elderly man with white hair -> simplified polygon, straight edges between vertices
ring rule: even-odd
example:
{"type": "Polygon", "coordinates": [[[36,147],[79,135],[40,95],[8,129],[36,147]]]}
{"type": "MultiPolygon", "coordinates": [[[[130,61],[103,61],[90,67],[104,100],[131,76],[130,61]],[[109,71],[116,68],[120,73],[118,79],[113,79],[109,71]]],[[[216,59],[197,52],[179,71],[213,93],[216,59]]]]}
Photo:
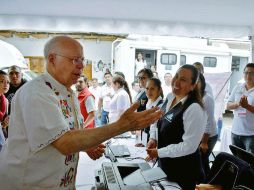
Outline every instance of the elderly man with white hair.
{"type": "Polygon", "coordinates": [[[50,40],[45,46],[44,52],[46,60],[46,72],[32,81],[23,86],[16,94],[13,100],[8,142],[3,147],[0,156],[0,179],[1,189],[45,189],[50,190],[63,189],[75,189],[75,181],[79,157],[78,155],[79,151],[87,151],[88,155],[93,159],[101,157],[104,151],[104,145],[100,144],[111,137],[122,133],[126,131],[140,129],[145,127],[159,118],[162,114],[156,108],[139,113],[135,112],[136,108],[140,105],[135,104],[123,114],[119,120],[111,124],[104,127],[91,129],[82,129],[83,122],[83,118],[81,114],[78,101],[74,93],[71,89],[71,86],[76,83],[81,74],[84,67],[84,61],[83,48],[79,42],[69,37],[63,36],[59,36],[50,40]]]}

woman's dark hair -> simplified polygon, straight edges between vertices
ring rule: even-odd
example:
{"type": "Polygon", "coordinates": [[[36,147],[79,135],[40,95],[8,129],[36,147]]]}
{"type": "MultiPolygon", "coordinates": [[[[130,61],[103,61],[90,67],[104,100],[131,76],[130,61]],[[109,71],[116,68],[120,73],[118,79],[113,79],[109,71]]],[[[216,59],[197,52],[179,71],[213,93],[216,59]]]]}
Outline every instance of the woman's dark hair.
{"type": "Polygon", "coordinates": [[[144,61],[144,56],[142,52],[139,52],[135,55],[137,55],[136,58],[138,61],[138,55],[141,54],[142,56],[142,61],[144,61]]]}
{"type": "Polygon", "coordinates": [[[156,86],[157,86],[160,91],[161,89],[161,94],[160,95],[163,99],[164,97],[164,96],[161,83],[160,79],[153,77],[150,79],[149,80],[149,81],[153,81],[155,85],[156,86]]]}
{"type": "Polygon", "coordinates": [[[201,85],[200,86],[200,93],[203,98],[205,94],[205,92],[206,84],[205,79],[203,75],[203,74],[200,73],[199,77],[199,81],[201,85]]]}
{"type": "Polygon", "coordinates": [[[1,70],[0,71],[0,75],[7,75],[7,73],[5,71],[1,70]]]}
{"type": "Polygon", "coordinates": [[[142,73],[146,74],[149,79],[153,77],[154,76],[152,71],[150,70],[152,69],[143,68],[145,69],[141,69],[138,73],[138,74],[142,73]]]}
{"type": "Polygon", "coordinates": [[[110,72],[105,72],[104,74],[104,78],[106,75],[110,75],[112,78],[112,73],[110,72]]]}
{"type": "Polygon", "coordinates": [[[116,84],[117,83],[121,86],[119,87],[123,87],[128,94],[130,99],[131,104],[132,103],[132,99],[130,91],[127,83],[123,77],[119,75],[115,75],[113,78],[113,83],[116,84]]]}
{"type": "Polygon", "coordinates": [[[118,75],[122,76],[125,80],[125,76],[123,72],[117,71],[113,74],[118,75]]]}
{"type": "Polygon", "coordinates": [[[187,64],[182,66],[178,69],[180,70],[181,69],[186,69],[191,71],[192,75],[192,83],[190,84],[195,85],[194,89],[189,93],[189,98],[190,98],[197,101],[198,104],[203,108],[204,108],[204,105],[200,91],[198,88],[197,83],[198,82],[200,73],[196,67],[192,65],[187,64]]]}

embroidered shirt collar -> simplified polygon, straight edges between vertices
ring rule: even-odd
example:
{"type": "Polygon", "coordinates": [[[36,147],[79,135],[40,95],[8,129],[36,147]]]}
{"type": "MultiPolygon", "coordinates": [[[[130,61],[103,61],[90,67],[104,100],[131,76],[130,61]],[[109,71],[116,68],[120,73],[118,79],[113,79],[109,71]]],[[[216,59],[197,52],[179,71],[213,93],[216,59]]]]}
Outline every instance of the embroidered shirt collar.
{"type": "Polygon", "coordinates": [[[62,94],[70,95],[74,93],[73,92],[71,89],[67,89],[65,85],[64,87],[64,85],[60,83],[54,78],[46,71],[43,75],[43,77],[45,81],[46,82],[51,83],[48,85],[51,85],[52,90],[54,90],[53,88],[58,91],[62,94]]]}

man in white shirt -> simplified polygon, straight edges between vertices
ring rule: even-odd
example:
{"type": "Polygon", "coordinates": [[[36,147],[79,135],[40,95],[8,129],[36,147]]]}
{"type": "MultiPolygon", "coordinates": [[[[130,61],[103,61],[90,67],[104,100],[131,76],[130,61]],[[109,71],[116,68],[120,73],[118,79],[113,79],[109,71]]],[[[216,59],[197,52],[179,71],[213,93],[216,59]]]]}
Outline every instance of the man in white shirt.
{"type": "Polygon", "coordinates": [[[232,138],[232,144],[237,146],[245,150],[254,154],[254,63],[248,63],[244,70],[244,77],[245,83],[237,85],[233,90],[228,100],[227,109],[233,110],[234,114],[231,140],[232,138]]]}
{"type": "MultiPolygon", "coordinates": [[[[200,73],[204,75],[204,68],[203,64],[199,62],[195,62],[194,64],[193,62],[193,66],[195,66],[197,68],[200,73]]],[[[214,98],[213,92],[212,88],[210,84],[206,82],[205,92],[209,94],[210,96],[214,98]]]]}
{"type": "Polygon", "coordinates": [[[171,83],[172,79],[172,74],[170,73],[165,73],[164,78],[164,84],[162,85],[163,93],[166,97],[169,93],[173,92],[172,91],[171,83]]]}
{"type": "Polygon", "coordinates": [[[89,91],[94,95],[95,99],[95,113],[96,111],[95,116],[95,127],[101,126],[100,125],[100,120],[98,118],[98,105],[99,99],[101,92],[101,88],[98,83],[98,79],[96,78],[92,78],[92,86],[89,87],[89,91]]]}
{"type": "Polygon", "coordinates": [[[1,189],[11,190],[16,189],[24,189],[35,190],[39,189],[56,190],[75,189],[75,181],[79,156],[79,151],[88,151],[89,155],[92,159],[96,159],[102,156],[105,145],[99,144],[112,137],[126,131],[139,129],[148,125],[153,122],[161,116],[161,112],[153,109],[140,113],[133,112],[140,105],[136,104],[126,111],[118,121],[105,127],[81,130],[83,123],[83,118],[80,112],[78,101],[74,93],[71,89],[71,86],[76,83],[81,74],[84,67],[84,63],[83,48],[79,42],[67,36],[58,36],[51,39],[45,46],[44,51],[46,62],[46,73],[45,73],[23,86],[15,95],[12,104],[12,112],[10,118],[9,140],[3,146],[0,156],[0,179],[1,189]]]}
{"type": "Polygon", "coordinates": [[[140,70],[141,70],[147,67],[147,64],[145,59],[144,58],[142,53],[140,51],[137,55],[137,57],[135,61],[135,76],[137,76],[140,70]]]}
{"type": "Polygon", "coordinates": [[[105,72],[104,77],[106,84],[102,86],[101,92],[98,104],[98,118],[100,118],[101,122],[101,126],[107,124],[108,122],[108,117],[111,98],[112,98],[114,94],[114,90],[112,86],[112,74],[110,73],[106,73],[105,72]]]}
{"type": "Polygon", "coordinates": [[[132,100],[134,102],[135,102],[135,98],[138,93],[140,89],[139,83],[137,81],[133,81],[135,82],[132,82],[131,86],[132,85],[131,91],[130,89],[132,100]]]}

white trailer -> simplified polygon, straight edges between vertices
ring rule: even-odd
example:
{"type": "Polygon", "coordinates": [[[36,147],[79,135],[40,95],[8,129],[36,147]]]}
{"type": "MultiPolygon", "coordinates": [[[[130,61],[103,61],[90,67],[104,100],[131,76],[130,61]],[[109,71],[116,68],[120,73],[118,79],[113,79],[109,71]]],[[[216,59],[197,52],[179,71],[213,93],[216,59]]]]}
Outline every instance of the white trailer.
{"type": "Polygon", "coordinates": [[[213,40],[196,38],[176,37],[161,37],[139,36],[137,37],[132,37],[125,39],[115,41],[112,45],[112,55],[113,71],[120,71],[125,73],[127,82],[129,83],[133,82],[135,78],[134,74],[135,72],[135,60],[139,51],[144,55],[148,68],[154,65],[156,68],[160,79],[162,80],[165,73],[169,72],[173,75],[182,64],[192,64],[195,62],[201,62],[204,66],[205,74],[214,73],[219,73],[232,72],[230,80],[231,85],[230,89],[241,79],[244,66],[251,61],[251,40],[246,40],[242,41],[236,40],[232,40],[228,41],[224,40],[213,40]]]}

